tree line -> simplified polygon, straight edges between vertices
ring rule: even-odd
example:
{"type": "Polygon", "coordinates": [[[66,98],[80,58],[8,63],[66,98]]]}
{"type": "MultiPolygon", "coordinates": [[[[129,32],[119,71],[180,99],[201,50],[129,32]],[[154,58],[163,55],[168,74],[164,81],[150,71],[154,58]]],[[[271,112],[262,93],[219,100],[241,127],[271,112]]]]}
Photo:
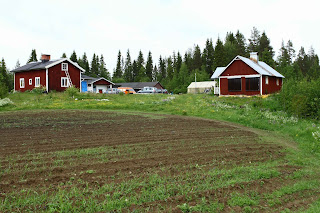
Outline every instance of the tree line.
{"type": "MultiPolygon", "coordinates": [[[[158,81],[166,88],[170,91],[176,93],[183,93],[187,91],[187,86],[195,79],[195,74],[198,81],[207,81],[217,67],[226,66],[230,63],[235,56],[240,55],[245,57],[249,57],[250,52],[258,52],[259,60],[265,62],[285,76],[288,79],[294,79],[298,80],[305,79],[310,80],[319,78],[320,72],[319,58],[312,47],[306,52],[302,46],[296,55],[292,40],[283,41],[278,53],[278,57],[275,60],[275,52],[265,31],[261,33],[257,28],[253,27],[250,37],[247,40],[244,35],[238,30],[236,33],[228,32],[224,39],[218,38],[215,43],[209,38],[205,41],[205,46],[202,50],[196,43],[194,47],[189,49],[183,54],[179,52],[173,52],[172,55],[164,57],[160,56],[158,60],[154,62],[151,51],[149,51],[146,60],[141,50],[140,50],[136,59],[132,59],[129,48],[124,56],[119,49],[117,57],[117,61],[112,78],[109,71],[106,67],[105,60],[103,55],[93,54],[90,64],[86,52],[79,58],[74,50],[70,56],[70,60],[76,62],[85,70],[85,74],[94,77],[102,77],[110,79],[114,82],[139,82],[158,81]]],[[[12,77],[5,77],[11,75],[7,72],[1,71],[0,76],[0,81],[10,90],[13,88],[12,77]]],[[[28,62],[37,61],[36,50],[33,49],[28,62]]],[[[1,66],[1,70],[6,70],[4,59],[2,59],[1,66]]],[[[67,57],[63,52],[62,58],[67,57]]],[[[19,60],[16,66],[20,66],[19,60]]]]}

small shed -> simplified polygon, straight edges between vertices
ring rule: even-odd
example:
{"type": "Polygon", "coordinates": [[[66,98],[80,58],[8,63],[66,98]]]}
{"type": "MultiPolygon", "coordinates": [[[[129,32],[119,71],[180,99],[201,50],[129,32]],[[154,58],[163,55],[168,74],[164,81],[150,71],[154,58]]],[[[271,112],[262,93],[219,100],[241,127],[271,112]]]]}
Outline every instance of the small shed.
{"type": "Polygon", "coordinates": [[[193,82],[188,86],[188,90],[187,93],[195,94],[200,93],[207,93],[211,91],[215,88],[216,82],[217,81],[205,81],[201,82],[193,82]]]}

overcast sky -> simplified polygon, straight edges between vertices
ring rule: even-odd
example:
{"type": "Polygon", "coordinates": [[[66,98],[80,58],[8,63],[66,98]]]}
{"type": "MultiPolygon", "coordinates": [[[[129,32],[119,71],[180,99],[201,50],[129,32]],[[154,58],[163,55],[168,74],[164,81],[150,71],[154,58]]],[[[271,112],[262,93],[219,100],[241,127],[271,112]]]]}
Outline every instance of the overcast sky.
{"type": "Polygon", "coordinates": [[[265,31],[277,55],[282,41],[292,40],[294,47],[297,52],[302,45],[308,51],[312,45],[318,55],[320,50],[320,16],[319,12],[320,2],[315,0],[298,1],[294,0],[228,0],[222,1],[206,0],[93,0],[88,1],[76,0],[0,0],[0,57],[5,59],[8,68],[13,70],[18,59],[21,65],[26,64],[32,49],[36,49],[39,58],[41,53],[50,54],[52,59],[60,58],[65,51],[69,58],[73,50],[81,57],[85,51],[91,63],[92,53],[103,54],[108,70],[112,72],[116,64],[117,54],[120,49],[124,58],[129,48],[132,59],[136,59],[138,53],[141,48],[146,60],[149,49],[152,53],[154,62],[158,63],[159,55],[165,57],[171,55],[173,51],[184,54],[187,49],[197,44],[203,49],[207,38],[212,38],[214,44],[219,37],[224,40],[226,33],[240,31],[248,39],[254,26],[261,32],[265,31]]]}

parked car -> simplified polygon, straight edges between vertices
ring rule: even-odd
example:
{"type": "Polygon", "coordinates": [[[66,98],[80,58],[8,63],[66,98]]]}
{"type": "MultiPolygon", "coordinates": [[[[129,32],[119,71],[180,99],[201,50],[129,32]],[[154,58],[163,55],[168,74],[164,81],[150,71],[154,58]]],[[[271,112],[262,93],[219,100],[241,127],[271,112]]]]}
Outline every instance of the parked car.
{"type": "Polygon", "coordinates": [[[118,90],[119,88],[120,92],[123,92],[125,94],[135,94],[136,93],[133,88],[129,87],[119,87],[118,90]]]}
{"type": "Polygon", "coordinates": [[[108,88],[106,91],[107,94],[116,94],[120,93],[120,90],[117,88],[108,88]]]}
{"type": "Polygon", "coordinates": [[[168,91],[165,89],[157,89],[157,93],[168,94],[168,91]]]}
{"type": "Polygon", "coordinates": [[[140,94],[148,94],[157,93],[157,88],[155,87],[145,87],[137,92],[140,94]]]}

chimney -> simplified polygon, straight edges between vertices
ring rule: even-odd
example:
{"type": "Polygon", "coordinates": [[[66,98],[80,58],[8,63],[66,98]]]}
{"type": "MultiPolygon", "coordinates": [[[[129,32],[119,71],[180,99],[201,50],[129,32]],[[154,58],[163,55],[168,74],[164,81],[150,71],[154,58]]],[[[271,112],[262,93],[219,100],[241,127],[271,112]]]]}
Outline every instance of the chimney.
{"type": "Polygon", "coordinates": [[[251,52],[250,55],[250,59],[255,62],[257,63],[259,60],[258,56],[258,52],[251,52]]]}
{"type": "Polygon", "coordinates": [[[41,61],[44,62],[50,61],[50,55],[44,54],[42,54],[41,57],[41,61]]]}

